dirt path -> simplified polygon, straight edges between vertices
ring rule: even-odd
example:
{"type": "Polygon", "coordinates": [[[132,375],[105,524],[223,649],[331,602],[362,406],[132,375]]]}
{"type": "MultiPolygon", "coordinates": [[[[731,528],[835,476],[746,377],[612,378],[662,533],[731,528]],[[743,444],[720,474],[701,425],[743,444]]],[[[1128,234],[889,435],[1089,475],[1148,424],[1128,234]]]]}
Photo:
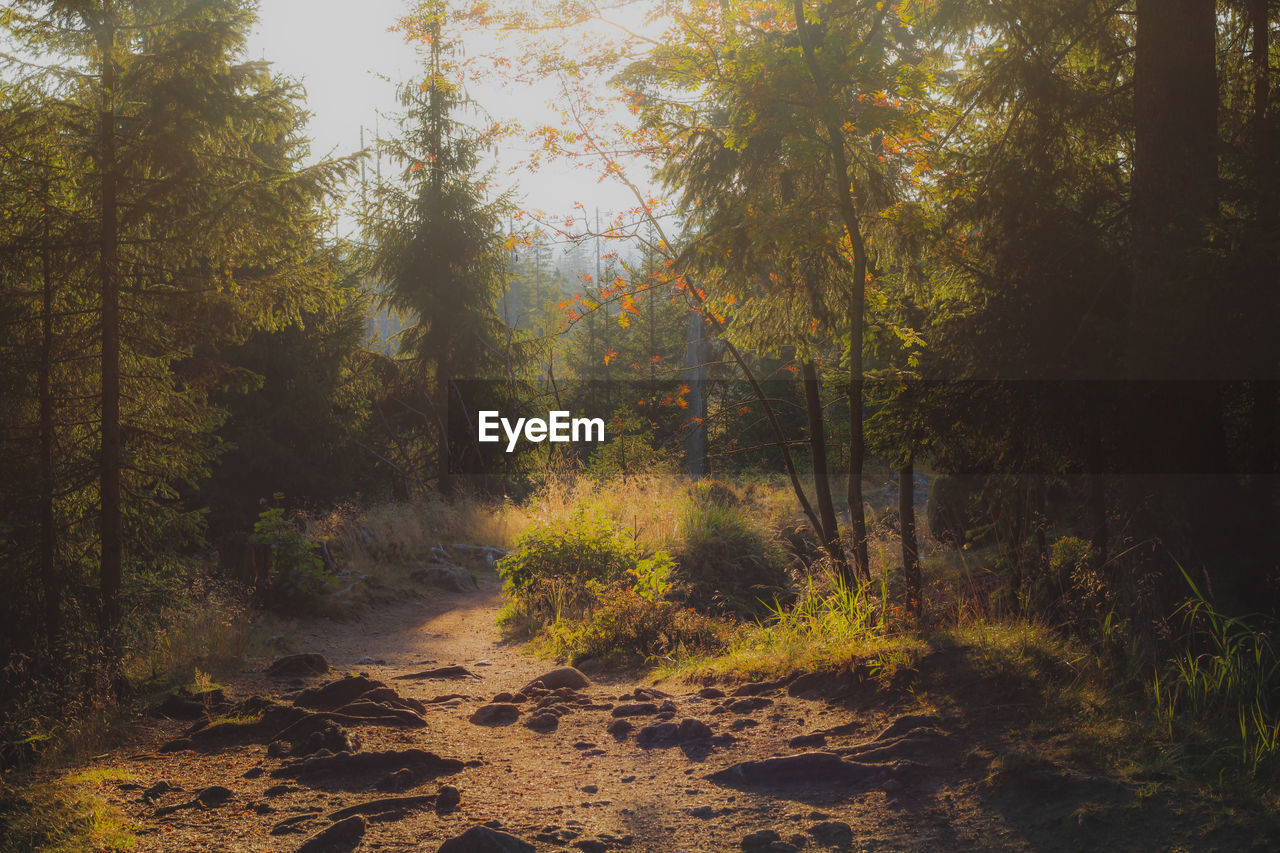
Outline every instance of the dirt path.
{"type": "MultiPolygon", "coordinates": [[[[1150,815],[1133,813],[1134,793],[1116,782],[1040,770],[1034,787],[1003,792],[990,787],[990,753],[978,743],[984,735],[953,718],[930,716],[910,701],[812,695],[806,683],[744,686],[725,698],[693,685],[652,685],[600,675],[587,687],[525,697],[490,712],[517,718],[480,726],[470,719],[500,693],[513,693],[552,667],[501,641],[493,624],[501,595],[490,577],[472,595],[432,593],[425,599],[383,607],[354,622],[306,624],[288,639],[294,650],[324,654],[334,672],[307,678],[277,678],[255,671],[231,684],[214,723],[193,734],[190,721],[149,721],[134,745],[102,758],[99,764],[129,769],[134,781],[104,784],[103,792],[138,824],[139,851],[431,851],[478,824],[488,824],[544,850],[633,851],[1056,849],[1151,849],[1150,815]],[[359,672],[390,687],[337,709],[310,693],[298,693],[359,672]],[[462,666],[473,676],[417,679],[403,677],[444,666],[462,666]],[[352,761],[325,769],[344,748],[369,767],[352,761]],[[635,716],[619,716],[624,705],[637,705],[635,716]],[[632,724],[631,732],[618,732],[618,719],[632,724]]],[[[1173,817],[1156,815],[1169,833],[1178,833],[1173,817]]],[[[460,845],[457,850],[528,849],[460,845]]]]}

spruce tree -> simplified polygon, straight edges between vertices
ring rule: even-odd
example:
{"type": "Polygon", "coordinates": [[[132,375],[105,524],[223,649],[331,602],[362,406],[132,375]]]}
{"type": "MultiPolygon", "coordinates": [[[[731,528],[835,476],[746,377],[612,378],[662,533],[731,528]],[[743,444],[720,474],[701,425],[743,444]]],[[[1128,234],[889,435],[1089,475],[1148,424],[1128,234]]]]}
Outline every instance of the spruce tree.
{"type": "Polygon", "coordinates": [[[397,137],[381,142],[385,151],[400,168],[398,179],[379,185],[364,215],[365,230],[374,247],[373,273],[381,282],[386,305],[412,319],[400,336],[400,352],[408,372],[426,405],[415,406],[435,436],[436,483],[441,493],[450,494],[455,487],[454,471],[462,467],[487,472],[478,444],[462,436],[469,431],[459,414],[477,408],[476,394],[498,393],[502,383],[475,384],[465,380],[502,380],[506,373],[503,327],[498,308],[506,261],[501,238],[503,200],[486,200],[478,170],[480,147],[476,133],[458,117],[467,102],[461,89],[448,78],[447,69],[453,48],[444,38],[444,6],[433,6],[424,24],[430,36],[426,78],[420,83],[401,87],[402,114],[397,137]],[[451,445],[451,431],[460,439],[451,445]]]}

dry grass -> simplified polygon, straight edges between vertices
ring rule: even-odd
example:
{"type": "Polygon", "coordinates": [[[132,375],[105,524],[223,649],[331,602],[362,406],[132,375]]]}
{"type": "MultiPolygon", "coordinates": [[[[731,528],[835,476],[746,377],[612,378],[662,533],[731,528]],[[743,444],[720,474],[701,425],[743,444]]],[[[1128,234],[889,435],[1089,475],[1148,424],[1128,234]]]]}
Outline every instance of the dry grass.
{"type": "Polygon", "coordinates": [[[121,812],[106,803],[96,792],[102,786],[132,779],[132,773],[118,768],[97,768],[68,776],[34,782],[19,790],[0,785],[0,852],[9,853],[36,851],[43,853],[83,853],[87,851],[125,851],[133,849],[137,843],[133,827],[121,812]]]}
{"type": "Polygon", "coordinates": [[[507,548],[527,523],[527,511],[510,503],[494,502],[468,496],[449,502],[436,498],[418,502],[394,502],[367,508],[342,506],[317,517],[303,519],[307,535],[328,541],[340,566],[366,575],[383,576],[389,571],[418,566],[430,559],[433,547],[455,544],[484,545],[507,548]]]}
{"type": "Polygon", "coordinates": [[[230,594],[211,592],[201,596],[201,600],[184,607],[169,609],[160,620],[166,627],[145,647],[138,650],[126,663],[126,673],[134,683],[147,683],[163,688],[193,684],[201,675],[228,673],[235,670],[245,658],[260,651],[261,639],[253,624],[253,615],[243,601],[230,594]]]}

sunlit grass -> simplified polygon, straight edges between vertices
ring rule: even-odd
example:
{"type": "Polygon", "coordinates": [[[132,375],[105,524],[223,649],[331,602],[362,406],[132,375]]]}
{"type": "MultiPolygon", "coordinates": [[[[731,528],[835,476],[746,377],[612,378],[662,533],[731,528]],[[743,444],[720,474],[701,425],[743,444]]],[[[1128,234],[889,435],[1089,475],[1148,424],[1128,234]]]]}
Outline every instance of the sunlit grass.
{"type": "Polygon", "coordinates": [[[889,630],[871,585],[848,585],[832,572],[817,579],[810,578],[797,601],[789,607],[776,603],[767,617],[743,630],[723,654],[694,656],[670,664],[660,672],[660,676],[705,677],[752,679],[783,676],[800,672],[848,672],[856,669],[885,677],[913,667],[927,645],[911,634],[889,630]]]}
{"type": "Polygon", "coordinates": [[[127,851],[137,846],[136,827],[116,808],[108,804],[98,793],[100,786],[135,779],[134,773],[122,768],[104,767],[85,770],[64,778],[35,782],[19,790],[0,786],[0,823],[4,824],[0,837],[0,851],[39,851],[43,853],[84,853],[88,851],[127,851]]]}

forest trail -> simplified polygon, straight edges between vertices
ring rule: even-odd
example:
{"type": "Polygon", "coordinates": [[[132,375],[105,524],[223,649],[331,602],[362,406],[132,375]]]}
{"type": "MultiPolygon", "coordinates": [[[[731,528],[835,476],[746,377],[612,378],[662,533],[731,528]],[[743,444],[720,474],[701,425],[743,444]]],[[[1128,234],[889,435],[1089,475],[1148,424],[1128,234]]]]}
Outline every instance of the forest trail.
{"type": "Polygon", "coordinates": [[[907,694],[888,700],[884,691],[833,689],[829,678],[754,685],[651,684],[601,672],[584,687],[509,697],[553,667],[502,640],[494,624],[502,593],[491,573],[470,594],[442,593],[379,607],[350,622],[305,622],[287,640],[296,652],[324,654],[332,672],[275,678],[256,666],[211,698],[196,722],[149,718],[129,745],[99,758],[94,766],[128,772],[128,780],[102,782],[100,793],[137,825],[138,851],[263,851],[556,850],[607,851],[1069,849],[1150,849],[1150,819],[1160,820],[1162,835],[1178,831],[1165,809],[1134,811],[1135,791],[1123,783],[1046,766],[1033,767],[1013,785],[992,786],[992,742],[1006,735],[952,715],[931,713],[907,694]],[[525,848],[498,835],[477,840],[482,823],[534,846],[525,848]],[[469,842],[440,845],[470,830],[469,842]],[[343,677],[360,672],[381,685],[343,677]]]}

